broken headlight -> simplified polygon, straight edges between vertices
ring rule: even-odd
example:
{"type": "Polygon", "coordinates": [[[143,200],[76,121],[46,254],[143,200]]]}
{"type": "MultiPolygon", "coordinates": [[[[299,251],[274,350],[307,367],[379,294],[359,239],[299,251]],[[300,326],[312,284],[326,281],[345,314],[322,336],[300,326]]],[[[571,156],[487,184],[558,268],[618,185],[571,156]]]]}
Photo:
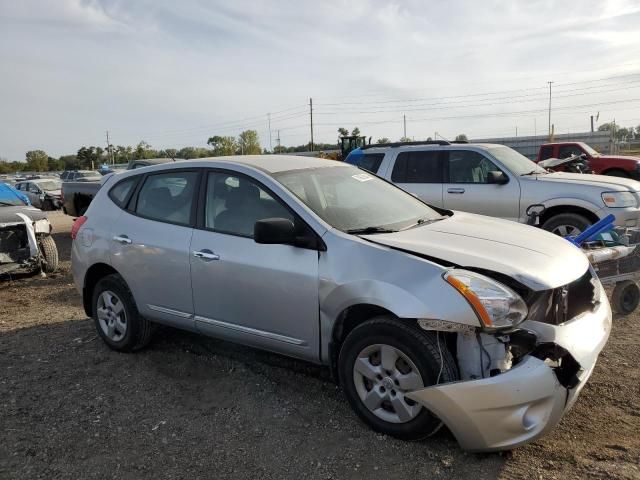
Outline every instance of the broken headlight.
{"type": "Polygon", "coordinates": [[[444,274],[444,279],[464,296],[475,312],[479,319],[482,326],[487,329],[497,329],[514,327],[526,318],[528,310],[525,302],[518,294],[508,287],[490,278],[472,271],[460,269],[451,269],[444,274]]]}

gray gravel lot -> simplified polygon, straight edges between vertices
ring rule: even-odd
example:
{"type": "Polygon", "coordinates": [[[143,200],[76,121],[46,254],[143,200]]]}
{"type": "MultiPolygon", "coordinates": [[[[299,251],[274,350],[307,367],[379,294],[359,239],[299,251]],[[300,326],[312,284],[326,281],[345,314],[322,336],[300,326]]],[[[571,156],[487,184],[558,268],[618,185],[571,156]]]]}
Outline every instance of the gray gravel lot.
{"type": "Polygon", "coordinates": [[[360,423],[324,369],[280,356],[169,329],[161,329],[148,349],[133,355],[112,352],[97,337],[92,322],[85,317],[69,272],[70,218],[56,212],[51,215],[62,260],[61,271],[46,278],[18,278],[0,282],[0,479],[27,478],[118,478],[127,479],[150,478],[464,478],[483,479],[506,478],[640,478],[640,388],[638,315],[616,319],[613,334],[592,378],[573,410],[549,436],[509,453],[479,455],[462,453],[446,428],[425,442],[407,443],[377,434],[360,423]]]}

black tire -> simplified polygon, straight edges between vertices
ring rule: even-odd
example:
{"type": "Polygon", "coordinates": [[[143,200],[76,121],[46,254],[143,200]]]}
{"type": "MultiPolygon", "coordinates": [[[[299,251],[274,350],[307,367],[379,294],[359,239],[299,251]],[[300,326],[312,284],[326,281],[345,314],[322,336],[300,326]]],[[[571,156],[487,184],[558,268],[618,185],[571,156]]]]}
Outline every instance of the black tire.
{"type": "Polygon", "coordinates": [[[41,267],[43,272],[49,274],[54,272],[57,270],[59,263],[59,259],[57,247],[53,237],[49,235],[46,235],[39,238],[39,248],[43,259],[41,267]]]}
{"type": "Polygon", "coordinates": [[[405,440],[419,440],[434,434],[442,425],[440,419],[424,408],[412,419],[404,423],[394,423],[382,420],[366,407],[358,394],[354,379],[353,371],[355,362],[360,352],[368,346],[379,344],[389,345],[402,351],[417,366],[425,386],[434,385],[440,375],[440,383],[455,381],[459,378],[455,362],[444,341],[444,336],[440,335],[440,349],[439,351],[435,333],[421,330],[418,326],[389,316],[384,316],[369,320],[356,327],[346,338],[339,353],[338,364],[339,380],[349,402],[359,417],[376,431],[405,440]],[[442,371],[440,367],[440,351],[442,352],[442,371]]]}
{"type": "Polygon", "coordinates": [[[624,315],[628,315],[634,312],[640,303],[640,289],[636,283],[630,280],[628,280],[617,283],[612,294],[611,304],[614,312],[624,315]]]}
{"type": "Polygon", "coordinates": [[[618,169],[613,169],[604,173],[604,175],[625,178],[630,178],[630,176],[626,171],[618,169]]]}
{"type": "Polygon", "coordinates": [[[574,213],[562,213],[556,215],[545,221],[542,227],[543,229],[557,234],[563,236],[560,232],[564,225],[579,229],[580,233],[593,224],[591,221],[582,215],[574,213]]]}
{"type": "Polygon", "coordinates": [[[150,342],[152,334],[152,323],[139,314],[135,301],[132,294],[123,278],[117,274],[112,274],[106,276],[99,280],[94,289],[92,296],[92,311],[93,317],[98,333],[106,344],[114,350],[122,352],[132,352],[145,347],[150,342]],[[126,332],[121,340],[115,341],[107,336],[100,324],[98,317],[97,310],[98,300],[101,294],[106,291],[110,291],[116,294],[123,304],[126,315],[126,319],[127,325],[126,332]]]}
{"type": "Polygon", "coordinates": [[[45,200],[42,204],[42,208],[40,208],[44,211],[51,211],[55,209],[51,200],[45,200]]]}

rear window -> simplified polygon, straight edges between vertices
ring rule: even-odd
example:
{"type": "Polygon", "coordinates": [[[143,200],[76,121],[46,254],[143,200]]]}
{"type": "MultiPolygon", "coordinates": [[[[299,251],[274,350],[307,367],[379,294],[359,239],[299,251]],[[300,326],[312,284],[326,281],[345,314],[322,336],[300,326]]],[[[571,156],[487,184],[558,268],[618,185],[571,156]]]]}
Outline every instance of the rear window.
{"type": "Polygon", "coordinates": [[[377,173],[384,158],[385,154],[383,153],[370,153],[363,155],[356,160],[355,164],[361,168],[373,173],[377,173]]]}
{"type": "Polygon", "coordinates": [[[391,178],[392,182],[401,183],[442,183],[442,163],[440,158],[439,151],[433,151],[409,152],[403,152],[399,154],[396,159],[391,178]]]}
{"type": "Polygon", "coordinates": [[[553,154],[553,147],[551,146],[542,146],[540,152],[540,158],[541,160],[545,160],[551,158],[553,154]]]}
{"type": "Polygon", "coordinates": [[[109,192],[109,196],[115,204],[119,206],[120,208],[124,208],[129,197],[131,193],[135,187],[137,183],[139,178],[138,176],[134,176],[121,181],[111,188],[109,192]]]}

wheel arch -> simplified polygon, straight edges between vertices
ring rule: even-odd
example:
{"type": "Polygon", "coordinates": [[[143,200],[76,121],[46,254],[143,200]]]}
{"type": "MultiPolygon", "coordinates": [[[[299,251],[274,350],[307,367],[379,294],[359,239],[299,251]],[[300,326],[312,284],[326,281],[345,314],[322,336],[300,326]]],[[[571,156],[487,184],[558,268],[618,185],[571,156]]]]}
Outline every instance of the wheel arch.
{"type": "Polygon", "coordinates": [[[92,303],[93,291],[97,283],[103,278],[108,275],[115,274],[119,274],[119,272],[109,265],[104,263],[96,263],[89,268],[85,274],[82,294],[84,310],[87,316],[91,317],[93,315],[92,308],[92,303]]]}
{"type": "Polygon", "coordinates": [[[600,220],[597,214],[585,207],[573,205],[560,204],[548,207],[540,218],[540,226],[553,217],[560,214],[569,213],[577,214],[583,216],[593,223],[594,223],[600,220]]]}
{"type": "Polygon", "coordinates": [[[386,308],[378,305],[367,303],[358,303],[345,308],[340,313],[337,317],[332,329],[330,340],[328,344],[331,375],[334,380],[338,383],[337,363],[338,357],[342,344],[350,332],[359,325],[374,317],[386,315],[392,316],[398,318],[395,314],[386,308]]]}
{"type": "Polygon", "coordinates": [[[619,173],[617,172],[624,174],[620,177],[623,178],[630,178],[630,175],[628,171],[622,168],[616,167],[612,167],[602,171],[601,173],[602,175],[621,176],[619,175],[614,175],[614,173],[619,173]]]}

